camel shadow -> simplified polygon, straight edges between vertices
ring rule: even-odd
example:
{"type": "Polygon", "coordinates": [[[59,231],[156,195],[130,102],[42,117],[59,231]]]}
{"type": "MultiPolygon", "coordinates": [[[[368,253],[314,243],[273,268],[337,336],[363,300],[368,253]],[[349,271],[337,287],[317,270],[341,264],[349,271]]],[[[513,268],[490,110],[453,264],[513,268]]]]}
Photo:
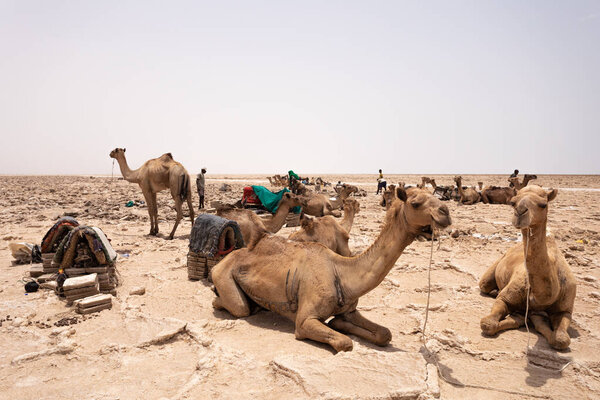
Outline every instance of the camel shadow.
{"type": "Polygon", "coordinates": [[[562,377],[562,369],[568,365],[572,361],[572,357],[568,356],[570,349],[560,351],[552,348],[548,344],[544,336],[538,335],[536,344],[528,351],[527,358],[527,363],[525,370],[528,374],[526,381],[527,385],[534,387],[539,387],[543,386],[551,379],[558,379],[562,377]]]}

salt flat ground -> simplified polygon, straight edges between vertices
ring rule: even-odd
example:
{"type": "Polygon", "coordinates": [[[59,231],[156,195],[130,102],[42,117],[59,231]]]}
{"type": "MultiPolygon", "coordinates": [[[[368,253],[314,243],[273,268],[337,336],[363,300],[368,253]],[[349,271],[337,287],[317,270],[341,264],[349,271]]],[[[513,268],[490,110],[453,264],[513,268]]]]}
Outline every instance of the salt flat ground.
{"type": "MultiPolygon", "coordinates": [[[[427,291],[427,271],[431,242],[416,241],[407,248],[382,284],[359,301],[359,309],[370,319],[389,328],[394,336],[390,345],[382,349],[355,337],[353,352],[334,354],[328,346],[309,341],[294,340],[294,324],[266,310],[239,320],[210,306],[214,295],[208,283],[188,280],[185,264],[191,225],[189,218],[181,224],[173,241],[163,239],[170,232],[175,214],[169,193],[158,194],[161,237],[148,237],[149,225],[146,208],[124,206],[127,201],[144,199],[138,186],[121,180],[86,176],[0,176],[0,399],[82,399],[241,398],[272,399],[321,398],[439,398],[448,399],[481,398],[600,398],[600,277],[598,247],[600,243],[600,176],[542,176],[534,183],[560,189],[557,199],[550,205],[548,226],[572,266],[578,285],[569,351],[554,352],[540,335],[521,329],[504,332],[493,338],[481,336],[479,319],[488,313],[494,300],[479,293],[477,282],[482,273],[511,246],[519,243],[519,233],[510,223],[512,212],[509,206],[478,204],[464,207],[448,201],[458,238],[445,234],[433,255],[431,308],[427,332],[430,350],[435,352],[444,376],[472,387],[457,387],[436,379],[435,367],[424,359],[421,334],[427,291]],[[10,241],[38,243],[55,220],[66,213],[74,214],[80,223],[102,227],[120,255],[118,265],[123,282],[111,309],[88,317],[78,316],[51,292],[42,290],[25,296],[20,278],[27,275],[28,266],[11,266],[10,241]],[[524,352],[529,338],[536,355],[529,364],[524,352]],[[145,286],[145,296],[129,296],[131,288],[145,286]],[[554,370],[569,360],[574,361],[563,372],[554,370]],[[550,363],[539,358],[546,353],[550,363]]],[[[353,182],[370,192],[368,196],[360,199],[361,209],[351,233],[350,246],[357,253],[367,248],[376,238],[385,214],[375,193],[375,175],[324,176],[327,180],[353,182]]],[[[208,176],[207,200],[237,201],[245,184],[267,183],[262,175],[208,176]],[[223,181],[231,184],[232,192],[218,191],[223,181]]],[[[466,176],[463,183],[505,184],[506,176],[466,176]]],[[[389,182],[417,183],[421,176],[386,176],[389,182]]],[[[439,185],[450,185],[452,176],[434,176],[439,185]]],[[[285,237],[298,228],[284,228],[277,234],[285,237]]]]}

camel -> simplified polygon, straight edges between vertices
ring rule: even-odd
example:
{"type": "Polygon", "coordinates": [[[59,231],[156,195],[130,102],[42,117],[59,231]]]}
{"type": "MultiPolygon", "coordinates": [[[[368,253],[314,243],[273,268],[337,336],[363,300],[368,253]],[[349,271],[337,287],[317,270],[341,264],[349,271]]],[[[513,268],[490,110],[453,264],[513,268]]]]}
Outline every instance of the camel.
{"type": "Polygon", "coordinates": [[[430,183],[433,188],[433,195],[441,200],[442,200],[446,201],[451,199],[453,187],[449,186],[438,186],[433,178],[425,178],[427,179],[427,183],[430,183]]]}
{"type": "Polygon", "coordinates": [[[456,183],[458,191],[460,197],[459,204],[464,204],[469,205],[474,204],[480,201],[480,196],[478,192],[474,189],[469,187],[463,189],[462,182],[462,176],[457,176],[453,178],[456,183]]]}
{"type": "Polygon", "coordinates": [[[303,211],[306,214],[319,217],[327,215],[332,215],[336,217],[341,217],[341,212],[335,211],[342,207],[344,201],[355,189],[355,187],[344,185],[340,191],[338,197],[334,200],[330,200],[326,195],[309,191],[304,198],[303,211]]]}
{"type": "Polygon", "coordinates": [[[110,157],[117,160],[124,179],[133,183],[138,183],[143,193],[148,209],[151,224],[150,235],[157,235],[159,231],[158,218],[158,210],[156,197],[156,193],[169,188],[175,203],[175,207],[177,214],[176,221],[168,239],[173,239],[176,230],[183,216],[182,205],[184,200],[187,200],[190,217],[193,225],[194,219],[194,213],[192,203],[192,196],[190,188],[190,177],[183,165],[175,161],[170,153],[164,154],[158,158],[148,160],[139,168],[135,170],[131,170],[127,163],[125,155],[126,148],[117,148],[110,152],[110,157]]]}
{"type": "Polygon", "coordinates": [[[252,247],[262,236],[264,232],[276,233],[282,228],[291,209],[301,205],[301,200],[295,195],[289,192],[284,193],[276,211],[271,219],[263,219],[259,217],[252,211],[247,209],[233,208],[222,208],[217,210],[217,215],[227,219],[233,220],[237,222],[240,228],[244,242],[247,247],[252,247]]]}
{"type": "Polygon", "coordinates": [[[314,242],[322,244],[331,250],[343,256],[350,256],[351,254],[348,244],[349,236],[355,214],[359,212],[360,206],[359,202],[353,199],[346,199],[344,202],[344,217],[341,223],[337,222],[334,217],[330,216],[318,217],[314,218],[303,214],[301,221],[301,228],[289,236],[290,240],[302,242],[314,242]]]}
{"type": "Polygon", "coordinates": [[[527,174],[525,174],[522,182],[519,182],[519,178],[517,177],[510,178],[507,180],[512,183],[514,187],[517,191],[527,186],[529,182],[529,181],[537,179],[537,175],[527,174]]]}
{"type": "Polygon", "coordinates": [[[426,191],[414,188],[406,191],[398,187],[397,194],[400,201],[395,201],[388,212],[380,234],[371,247],[355,257],[342,257],[319,243],[295,242],[273,235],[261,239],[253,249],[243,248],[229,254],[212,269],[212,277],[217,295],[213,302],[214,309],[224,309],[236,317],[250,316],[250,301],[287,318],[295,323],[295,335],[297,339],[309,339],[328,344],[336,351],[350,351],[353,347],[353,341],[343,333],[352,334],[380,346],[386,346],[391,340],[390,330],[368,320],[356,310],[359,298],[377,287],[383,280],[407,246],[413,241],[420,230],[425,226],[448,227],[451,223],[448,207],[426,191]],[[335,317],[326,324],[326,319],[335,317]]]}
{"type": "MultiPolygon", "coordinates": [[[[396,189],[395,185],[391,184],[382,194],[382,198],[380,202],[380,205],[388,210],[391,206],[393,201],[397,198],[395,189],[396,189]]],[[[400,186],[400,188],[404,189],[404,186],[400,186]]]]}
{"type": "Polygon", "coordinates": [[[554,349],[566,349],[571,344],[567,330],[571,320],[576,292],[576,281],[564,257],[553,238],[546,236],[548,205],[557,195],[557,189],[547,191],[536,185],[532,185],[520,190],[510,203],[514,210],[512,222],[517,229],[521,229],[523,237],[523,244],[512,247],[484,273],[479,283],[481,291],[487,294],[497,289],[498,293],[490,314],[481,320],[481,329],[485,335],[494,335],[501,330],[516,329],[526,323],[522,315],[526,310],[527,288],[529,282],[531,292],[529,303],[529,316],[537,331],[543,335],[554,349]],[[546,320],[542,312],[547,314],[550,324],[546,320]]]}
{"type": "Polygon", "coordinates": [[[513,188],[509,187],[487,186],[480,192],[481,201],[486,204],[507,204],[513,196],[515,196],[517,191],[513,188]]]}

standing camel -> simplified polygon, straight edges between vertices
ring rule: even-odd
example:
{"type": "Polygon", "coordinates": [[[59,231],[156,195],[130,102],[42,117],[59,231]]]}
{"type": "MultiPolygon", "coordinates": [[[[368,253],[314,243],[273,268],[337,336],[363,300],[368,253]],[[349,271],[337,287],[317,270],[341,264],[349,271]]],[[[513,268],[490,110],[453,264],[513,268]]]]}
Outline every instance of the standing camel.
{"type": "Polygon", "coordinates": [[[250,316],[250,299],[262,307],[282,315],[295,323],[295,335],[297,339],[309,339],[328,344],[338,351],[350,351],[353,347],[353,341],[343,333],[349,333],[381,346],[387,345],[391,339],[390,330],[366,319],[357,309],[359,298],[374,289],[382,282],[404,250],[416,237],[424,226],[448,227],[451,223],[448,207],[425,190],[413,188],[408,190],[397,189],[398,201],[394,201],[386,216],[385,223],[379,236],[369,249],[354,257],[342,257],[319,243],[290,241],[274,235],[269,235],[261,239],[253,249],[243,248],[229,254],[212,269],[212,277],[217,295],[213,302],[213,308],[226,310],[236,317],[250,316]],[[333,315],[333,320],[325,323],[333,315]]]}
{"type": "Polygon", "coordinates": [[[547,191],[536,185],[532,185],[522,189],[508,203],[514,208],[513,225],[522,231],[523,243],[512,247],[484,273],[479,283],[482,292],[488,294],[494,290],[498,292],[490,314],[481,320],[481,329],[485,335],[494,335],[501,330],[516,329],[525,324],[523,316],[527,306],[528,281],[531,293],[529,297],[529,316],[537,331],[542,334],[553,348],[566,349],[570,344],[570,338],[567,330],[570,325],[576,292],[576,281],[561,251],[553,238],[546,235],[548,203],[556,197],[557,189],[547,191]]]}
{"type": "Polygon", "coordinates": [[[157,235],[159,231],[158,220],[158,212],[156,194],[163,190],[169,189],[174,200],[177,214],[177,219],[168,239],[173,239],[176,230],[183,216],[182,207],[184,200],[187,200],[191,221],[194,222],[194,213],[192,203],[192,198],[190,187],[190,177],[185,168],[179,163],[173,160],[171,153],[164,154],[158,158],[148,160],[141,167],[136,170],[131,170],[128,165],[125,156],[126,148],[117,148],[110,152],[110,157],[118,161],[123,178],[129,182],[138,183],[143,193],[148,209],[151,224],[150,235],[157,235]]]}

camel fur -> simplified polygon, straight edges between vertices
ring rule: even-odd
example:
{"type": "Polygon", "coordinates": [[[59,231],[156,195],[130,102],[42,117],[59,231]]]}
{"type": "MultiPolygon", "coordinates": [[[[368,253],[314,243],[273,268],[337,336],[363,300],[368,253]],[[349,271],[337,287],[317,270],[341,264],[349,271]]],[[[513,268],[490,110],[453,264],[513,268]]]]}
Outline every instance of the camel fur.
{"type": "Polygon", "coordinates": [[[143,193],[148,209],[151,224],[150,235],[157,235],[159,231],[158,218],[158,212],[156,194],[163,190],[170,189],[173,198],[175,202],[175,207],[177,214],[176,221],[168,239],[173,239],[176,230],[183,216],[182,205],[184,200],[187,200],[191,222],[194,223],[194,214],[190,184],[190,177],[185,168],[180,163],[175,161],[170,153],[164,154],[158,158],[148,160],[139,168],[135,170],[131,170],[127,163],[125,155],[126,148],[117,148],[110,152],[110,157],[117,160],[124,179],[133,183],[138,183],[143,193]]]}
{"type": "Polygon", "coordinates": [[[356,310],[359,298],[377,287],[384,279],[404,250],[415,238],[422,227],[432,225],[447,228],[451,223],[448,208],[426,191],[418,189],[397,189],[397,195],[401,201],[395,201],[386,215],[386,221],[379,236],[370,248],[355,257],[342,257],[319,243],[294,242],[274,235],[265,236],[253,249],[244,248],[231,253],[212,269],[212,278],[218,295],[213,302],[214,308],[228,310],[234,317],[245,317],[250,315],[250,300],[267,309],[286,317],[295,323],[295,335],[297,339],[309,339],[328,344],[336,351],[350,351],[353,347],[353,341],[343,333],[352,334],[381,346],[387,345],[391,339],[390,330],[368,320],[356,310]],[[333,315],[333,320],[325,323],[333,315]]]}
{"type": "Polygon", "coordinates": [[[544,336],[550,345],[556,349],[566,349],[570,344],[570,338],[567,330],[571,321],[576,293],[576,281],[562,253],[553,238],[546,236],[548,205],[557,195],[557,189],[547,191],[536,185],[532,185],[522,189],[511,199],[510,204],[514,209],[512,223],[517,229],[521,229],[523,237],[523,244],[516,245],[490,267],[481,278],[479,285],[482,292],[488,294],[497,289],[498,293],[490,314],[481,320],[481,329],[485,335],[494,335],[503,330],[520,328],[525,322],[523,315],[526,307],[528,281],[530,286],[529,316],[537,331],[544,336]]]}

